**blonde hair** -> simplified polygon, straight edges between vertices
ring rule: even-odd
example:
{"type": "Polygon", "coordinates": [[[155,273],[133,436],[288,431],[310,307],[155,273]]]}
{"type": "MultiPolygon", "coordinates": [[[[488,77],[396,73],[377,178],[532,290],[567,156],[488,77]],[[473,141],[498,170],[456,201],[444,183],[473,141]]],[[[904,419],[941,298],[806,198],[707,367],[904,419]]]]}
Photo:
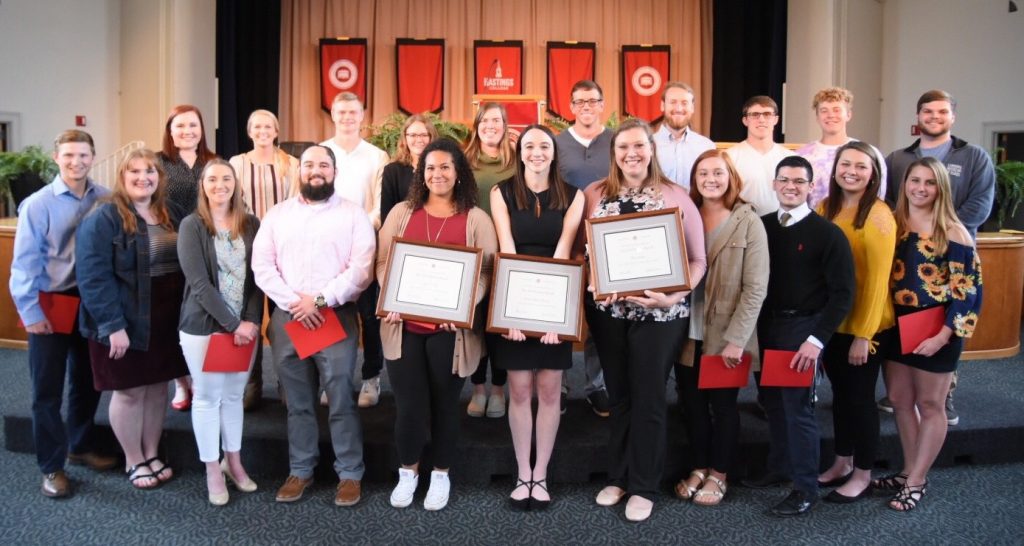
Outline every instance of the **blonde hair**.
{"type": "Polygon", "coordinates": [[[246,220],[246,208],[243,201],[241,184],[234,170],[230,163],[220,158],[215,158],[206,164],[203,169],[199,181],[199,194],[196,212],[202,222],[211,236],[216,235],[216,227],[213,219],[208,197],[205,190],[204,182],[208,172],[213,166],[226,166],[230,171],[235,182],[234,188],[229,205],[230,223],[231,227],[229,237],[234,240],[243,232],[246,220]]]}
{"type": "Polygon", "coordinates": [[[110,199],[115,206],[122,221],[122,227],[127,234],[135,234],[138,230],[135,208],[126,188],[125,177],[132,161],[140,159],[146,162],[148,167],[155,168],[158,174],[158,180],[157,187],[152,196],[149,208],[159,225],[168,231],[174,231],[167,208],[166,185],[166,174],[157,158],[155,153],[148,149],[137,149],[130,152],[120,164],[110,199]]]}
{"type": "Polygon", "coordinates": [[[936,185],[938,191],[933,205],[933,215],[932,232],[929,237],[933,244],[936,254],[945,254],[948,248],[950,232],[958,228],[966,232],[966,229],[960,221],[952,203],[952,194],[949,174],[944,164],[936,158],[930,157],[922,157],[909,165],[904,174],[903,183],[900,189],[894,214],[897,226],[897,235],[899,240],[909,234],[909,203],[906,196],[906,186],[912,170],[916,167],[921,166],[931,170],[935,177],[936,185]]]}
{"type": "Polygon", "coordinates": [[[651,157],[644,183],[660,190],[660,186],[668,181],[660,167],[656,154],[656,146],[653,139],[653,131],[647,122],[638,118],[631,118],[622,122],[614,133],[611,142],[609,175],[602,184],[604,197],[611,199],[617,197],[624,183],[624,175],[615,160],[615,144],[618,137],[625,131],[639,128],[643,130],[652,149],[651,157]]]}
{"type": "Polygon", "coordinates": [[[412,154],[408,146],[406,139],[406,132],[414,123],[418,122],[423,123],[429,136],[428,144],[437,139],[439,135],[436,128],[430,119],[425,115],[421,114],[415,114],[408,117],[402,125],[397,147],[392,161],[411,166],[415,169],[416,165],[412,162],[412,154]]]}
{"type": "Polygon", "coordinates": [[[820,103],[827,102],[845,102],[848,108],[852,110],[852,105],[854,97],[850,91],[844,88],[838,87],[829,87],[819,91],[814,95],[812,103],[812,109],[816,110],[820,103]]]}

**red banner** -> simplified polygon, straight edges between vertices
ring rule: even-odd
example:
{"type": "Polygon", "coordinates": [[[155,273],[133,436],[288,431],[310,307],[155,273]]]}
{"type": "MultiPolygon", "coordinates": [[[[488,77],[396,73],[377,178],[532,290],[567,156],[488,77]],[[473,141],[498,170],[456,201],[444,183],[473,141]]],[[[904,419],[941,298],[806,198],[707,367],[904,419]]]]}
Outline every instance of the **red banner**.
{"type": "Polygon", "coordinates": [[[474,40],[474,66],[475,94],[504,95],[520,95],[523,91],[523,41],[496,41],[474,40]]]}
{"type": "Polygon", "coordinates": [[[574,117],[570,110],[571,90],[574,84],[581,80],[593,80],[595,71],[596,44],[591,42],[547,42],[547,94],[548,108],[550,112],[566,120],[574,121],[574,117]]]}
{"type": "Polygon", "coordinates": [[[319,42],[321,104],[325,111],[330,112],[334,97],[340,92],[351,92],[356,94],[361,102],[368,108],[367,97],[367,40],[363,38],[321,38],[319,42]]]}
{"type": "Polygon", "coordinates": [[[622,111],[627,115],[653,122],[661,117],[660,104],[660,94],[665,83],[670,80],[670,46],[666,45],[642,46],[638,45],[634,46],[624,45],[622,49],[622,86],[623,106],[622,111]]]}
{"type": "Polygon", "coordinates": [[[423,39],[397,38],[396,43],[396,59],[397,103],[400,110],[409,115],[425,112],[439,113],[444,107],[444,59],[445,47],[443,39],[423,39]]]}

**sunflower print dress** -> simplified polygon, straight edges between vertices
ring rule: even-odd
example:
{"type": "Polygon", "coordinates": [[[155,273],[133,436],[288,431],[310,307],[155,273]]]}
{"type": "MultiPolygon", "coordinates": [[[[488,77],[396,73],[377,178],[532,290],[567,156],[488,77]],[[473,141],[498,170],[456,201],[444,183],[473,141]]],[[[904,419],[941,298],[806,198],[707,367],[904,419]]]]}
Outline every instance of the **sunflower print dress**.
{"type": "Polygon", "coordinates": [[[898,340],[890,352],[890,359],[924,370],[940,373],[955,371],[963,346],[963,340],[972,336],[977,324],[982,300],[982,278],[980,258],[974,247],[948,241],[946,254],[938,254],[931,239],[912,232],[898,240],[893,268],[892,287],[896,316],[940,305],[946,308],[945,324],[954,332],[950,342],[932,357],[899,354],[898,340]]]}

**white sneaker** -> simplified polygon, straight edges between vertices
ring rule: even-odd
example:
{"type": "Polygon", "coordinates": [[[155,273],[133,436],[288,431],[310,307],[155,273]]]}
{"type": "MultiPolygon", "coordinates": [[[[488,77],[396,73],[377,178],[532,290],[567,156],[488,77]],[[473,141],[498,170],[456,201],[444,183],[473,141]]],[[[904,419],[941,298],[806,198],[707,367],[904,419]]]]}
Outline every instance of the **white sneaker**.
{"type": "Polygon", "coordinates": [[[418,485],[418,475],[411,469],[399,468],[399,480],[390,497],[390,502],[393,507],[400,508],[408,507],[412,503],[414,495],[418,485]]]}
{"type": "Polygon", "coordinates": [[[380,376],[379,376],[363,381],[361,389],[358,398],[358,407],[363,408],[367,408],[375,406],[378,404],[380,392],[380,376]]]}
{"type": "Polygon", "coordinates": [[[436,471],[432,471],[430,485],[423,505],[425,510],[432,511],[443,509],[448,504],[450,489],[450,481],[447,472],[436,471]]]}

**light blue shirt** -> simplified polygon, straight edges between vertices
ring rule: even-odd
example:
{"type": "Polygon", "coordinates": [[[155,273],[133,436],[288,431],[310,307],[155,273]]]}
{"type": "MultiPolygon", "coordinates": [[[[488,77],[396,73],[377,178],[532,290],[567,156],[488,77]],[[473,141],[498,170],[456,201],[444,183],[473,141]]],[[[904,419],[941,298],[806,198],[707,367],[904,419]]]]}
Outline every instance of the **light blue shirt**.
{"type": "Polygon", "coordinates": [[[75,272],[75,230],[83,218],[93,207],[98,199],[109,194],[109,190],[88,179],[82,199],[76,196],[58,174],[51,183],[28,197],[19,206],[10,281],[10,293],[23,323],[28,326],[46,318],[38,302],[39,291],[56,292],[69,290],[76,287],[75,272]]]}
{"type": "Polygon", "coordinates": [[[693,165],[699,155],[704,152],[715,148],[715,144],[709,139],[697,133],[688,127],[680,138],[674,138],[664,121],[653,137],[656,147],[656,155],[662,170],[667,177],[677,184],[689,191],[690,183],[690,176],[693,165]]]}

